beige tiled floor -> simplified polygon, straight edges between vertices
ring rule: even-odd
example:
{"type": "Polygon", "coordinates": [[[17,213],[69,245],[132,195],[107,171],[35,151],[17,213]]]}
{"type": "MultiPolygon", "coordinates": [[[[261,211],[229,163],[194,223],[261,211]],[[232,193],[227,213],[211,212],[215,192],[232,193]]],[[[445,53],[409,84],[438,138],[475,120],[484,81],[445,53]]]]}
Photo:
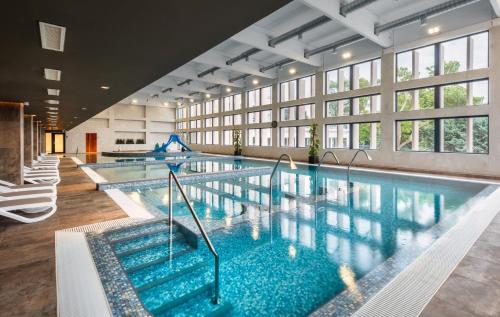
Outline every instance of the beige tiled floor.
{"type": "Polygon", "coordinates": [[[429,317],[444,316],[442,317],[477,316],[500,316],[500,213],[488,227],[444,284],[429,304],[422,313],[421,316],[429,317]]]}

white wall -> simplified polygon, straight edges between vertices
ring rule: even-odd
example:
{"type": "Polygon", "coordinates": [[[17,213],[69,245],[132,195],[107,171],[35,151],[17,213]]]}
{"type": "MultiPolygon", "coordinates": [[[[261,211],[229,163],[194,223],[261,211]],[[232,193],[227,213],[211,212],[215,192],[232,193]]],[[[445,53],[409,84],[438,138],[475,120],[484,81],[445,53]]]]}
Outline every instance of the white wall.
{"type": "Polygon", "coordinates": [[[168,141],[169,136],[174,130],[175,110],[171,108],[140,105],[117,104],[112,106],[74,128],[66,132],[66,152],[70,153],[81,152],[85,152],[85,143],[86,133],[97,133],[97,152],[103,152],[138,150],[152,150],[155,144],[168,141]],[[116,145],[116,139],[135,139],[144,139],[147,144],[126,144],[116,145]]]}

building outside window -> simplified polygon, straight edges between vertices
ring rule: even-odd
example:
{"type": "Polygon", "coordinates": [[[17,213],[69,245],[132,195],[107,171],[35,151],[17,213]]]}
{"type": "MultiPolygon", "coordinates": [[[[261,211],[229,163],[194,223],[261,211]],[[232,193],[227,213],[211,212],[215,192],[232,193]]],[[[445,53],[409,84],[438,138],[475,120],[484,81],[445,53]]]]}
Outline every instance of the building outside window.
{"type": "Polygon", "coordinates": [[[283,102],[307,98],[314,97],[315,93],[315,75],[312,75],[280,83],[280,102],[283,102]]]}
{"type": "Polygon", "coordinates": [[[230,111],[237,110],[241,109],[241,94],[234,94],[236,95],[227,96],[223,98],[224,111],[230,111]]]}
{"type": "Polygon", "coordinates": [[[260,146],[260,129],[249,129],[247,130],[248,134],[248,143],[247,141],[248,146],[260,146]]]}
{"type": "Polygon", "coordinates": [[[249,112],[247,115],[247,123],[249,124],[253,124],[260,123],[260,112],[258,111],[254,112],[249,112]]]}
{"type": "Polygon", "coordinates": [[[223,135],[223,145],[233,145],[233,130],[224,130],[223,135]]]}
{"type": "Polygon", "coordinates": [[[268,86],[266,87],[260,88],[248,91],[247,92],[247,106],[250,107],[254,107],[264,105],[268,105],[272,103],[272,86],[268,86]]]}
{"type": "Polygon", "coordinates": [[[309,119],[313,119],[314,117],[315,109],[315,105],[313,104],[309,104],[305,105],[285,107],[284,107],[280,109],[280,117],[281,121],[302,120],[309,119]]]}
{"type": "Polygon", "coordinates": [[[350,149],[350,124],[330,124],[325,126],[326,133],[325,134],[326,138],[325,147],[328,148],[339,148],[350,149]]]}
{"type": "Polygon", "coordinates": [[[381,85],[381,59],[379,58],[364,62],[332,70],[326,72],[325,77],[325,93],[330,94],[368,87],[381,85]]]}
{"type": "Polygon", "coordinates": [[[337,117],[355,115],[371,114],[376,113],[380,113],[381,107],[381,99],[379,94],[373,95],[357,97],[353,98],[328,101],[325,104],[325,111],[326,117],[337,117]]]}

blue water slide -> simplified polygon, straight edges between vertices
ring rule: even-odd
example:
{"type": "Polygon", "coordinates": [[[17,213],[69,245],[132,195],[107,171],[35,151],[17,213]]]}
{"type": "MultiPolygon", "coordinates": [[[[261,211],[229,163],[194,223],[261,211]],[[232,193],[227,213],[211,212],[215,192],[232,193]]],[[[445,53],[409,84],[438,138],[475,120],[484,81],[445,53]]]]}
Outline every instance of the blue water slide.
{"type": "Polygon", "coordinates": [[[187,151],[192,151],[181,139],[179,135],[175,134],[172,134],[167,142],[157,149],[154,149],[153,152],[166,152],[168,147],[170,144],[175,142],[179,144],[187,151]]]}

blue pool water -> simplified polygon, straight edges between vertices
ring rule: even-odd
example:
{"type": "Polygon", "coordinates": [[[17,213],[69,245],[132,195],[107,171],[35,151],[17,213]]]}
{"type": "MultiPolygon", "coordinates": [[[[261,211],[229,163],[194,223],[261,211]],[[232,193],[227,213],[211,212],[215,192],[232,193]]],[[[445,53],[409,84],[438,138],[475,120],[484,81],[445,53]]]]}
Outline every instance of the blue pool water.
{"type": "MultiPolygon", "coordinates": [[[[305,316],[346,290],[355,306],[363,301],[363,291],[358,285],[359,280],[392,257],[397,265],[407,265],[408,259],[400,260],[400,254],[410,248],[411,261],[469,211],[479,193],[487,187],[483,184],[440,180],[396,175],[353,171],[348,184],[345,170],[322,168],[317,172],[317,192],[321,195],[315,196],[315,169],[307,166],[292,171],[282,164],[274,181],[272,217],[267,211],[269,203],[269,175],[247,177],[208,182],[185,186],[186,191],[203,223],[208,227],[217,223],[220,229],[210,232],[210,237],[221,258],[221,292],[224,303],[230,303],[231,309],[224,312],[236,316],[305,316]]],[[[213,276],[212,257],[200,239],[199,248],[193,251],[177,231],[172,248],[168,250],[157,241],[167,241],[165,234],[133,242],[132,246],[120,245],[118,250],[125,250],[120,259],[146,308],[156,315],[203,315],[211,304],[198,298],[209,299],[213,276]],[[130,253],[131,248],[151,243],[151,247],[136,253],[130,253]],[[166,251],[177,256],[163,263],[166,251]],[[191,268],[189,272],[181,274],[186,267],[191,268]],[[187,302],[180,305],[178,297],[187,302]],[[194,297],[192,290],[201,291],[194,297]]],[[[147,188],[126,193],[153,212],[166,214],[169,197],[166,188],[147,188]]],[[[188,211],[174,190],[174,218],[189,221],[188,211]]],[[[232,166],[261,166],[266,163],[245,160],[232,166]]],[[[206,165],[201,164],[199,171],[206,170],[206,165]]],[[[349,311],[349,307],[342,307],[341,311],[349,311]]]]}
{"type": "Polygon", "coordinates": [[[94,170],[109,182],[116,182],[140,180],[148,179],[163,178],[168,177],[168,173],[172,170],[178,175],[182,175],[200,173],[213,173],[217,172],[239,170],[247,168],[267,166],[266,163],[257,161],[243,160],[235,160],[230,158],[224,159],[207,157],[205,158],[198,158],[190,162],[172,162],[164,164],[155,165],[135,166],[104,168],[98,168],[94,170]]]}

